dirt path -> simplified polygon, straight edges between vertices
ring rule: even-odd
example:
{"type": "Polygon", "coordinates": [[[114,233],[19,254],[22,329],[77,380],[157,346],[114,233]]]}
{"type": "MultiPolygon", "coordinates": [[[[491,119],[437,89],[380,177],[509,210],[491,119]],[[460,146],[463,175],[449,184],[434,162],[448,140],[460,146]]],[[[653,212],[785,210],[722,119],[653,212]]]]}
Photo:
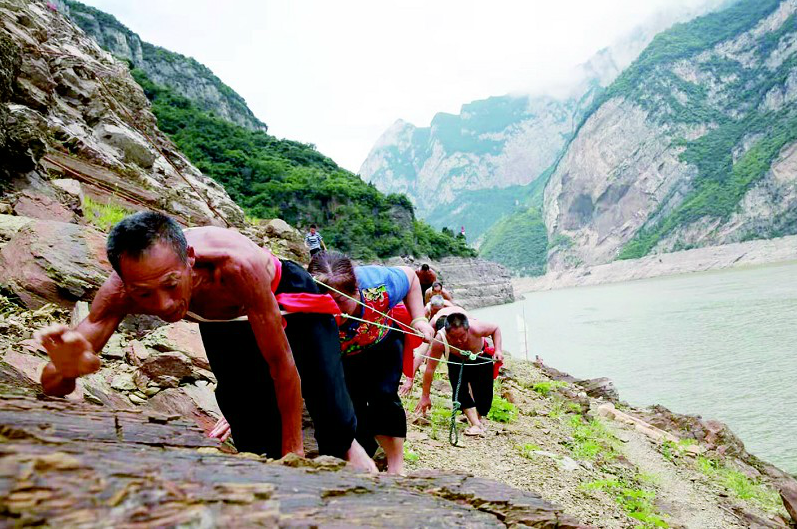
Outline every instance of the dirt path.
{"type": "Polygon", "coordinates": [[[701,476],[695,471],[690,471],[682,467],[677,467],[663,457],[653,446],[648,438],[632,430],[611,423],[610,428],[623,443],[621,448],[623,455],[633,462],[641,474],[653,482],[657,495],[656,503],[662,511],[671,517],[667,520],[673,528],[679,526],[698,529],[726,529],[747,527],[739,524],[738,519],[717,505],[713,493],[700,484],[701,476]]]}
{"type": "MultiPolygon", "coordinates": [[[[698,471],[692,457],[673,460],[663,455],[655,442],[641,432],[606,418],[597,418],[594,410],[602,401],[588,398],[579,387],[553,381],[533,365],[519,362],[508,362],[512,377],[504,380],[498,391],[514,403],[519,414],[508,423],[490,421],[485,437],[461,436],[457,448],[448,443],[451,391],[447,380],[436,380],[432,387],[433,411],[427,419],[413,420],[412,410],[420,394],[419,383],[405,403],[410,423],[405,452],[408,472],[430,469],[458,471],[504,482],[518,488],[538,493],[542,498],[560,505],[566,513],[587,524],[602,528],[661,527],[681,527],[699,529],[718,529],[750,527],[730,510],[739,506],[759,517],[774,517],[735,497],[716,480],[698,471]]],[[[786,527],[775,522],[771,527],[786,527]]]]}

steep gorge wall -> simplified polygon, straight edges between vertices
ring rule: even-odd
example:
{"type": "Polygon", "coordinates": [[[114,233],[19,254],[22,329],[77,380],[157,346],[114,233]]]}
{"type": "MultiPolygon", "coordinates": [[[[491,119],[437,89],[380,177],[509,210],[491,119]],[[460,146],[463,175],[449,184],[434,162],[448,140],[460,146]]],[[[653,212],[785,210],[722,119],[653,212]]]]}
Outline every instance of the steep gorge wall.
{"type": "Polygon", "coordinates": [[[794,104],[797,73],[797,2],[788,0],[760,2],[743,1],[722,12],[711,14],[659,35],[634,64],[608,89],[603,101],[582,125],[545,190],[544,216],[550,237],[567,241],[549,255],[549,269],[556,270],[606,263],[616,259],[797,233],[797,108],[794,104]]]}
{"type": "Polygon", "coordinates": [[[242,97],[225,84],[206,67],[192,58],[164,49],[141,40],[137,34],[127,28],[112,16],[93,8],[72,0],[62,0],[59,7],[88,35],[93,38],[105,49],[117,57],[128,60],[134,67],[142,69],[152,81],[171,88],[181,95],[195,102],[202,108],[212,112],[222,118],[250,129],[266,131],[268,127],[254,115],[242,97]]]}

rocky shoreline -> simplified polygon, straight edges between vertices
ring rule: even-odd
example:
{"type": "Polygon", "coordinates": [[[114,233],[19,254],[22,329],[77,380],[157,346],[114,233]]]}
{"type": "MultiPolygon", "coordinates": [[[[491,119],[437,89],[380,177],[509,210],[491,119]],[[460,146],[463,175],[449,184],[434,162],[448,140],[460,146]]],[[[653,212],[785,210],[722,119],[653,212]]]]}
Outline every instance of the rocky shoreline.
{"type": "Polygon", "coordinates": [[[696,272],[797,261],[797,236],[787,236],[775,239],[750,241],[647,256],[639,259],[618,261],[596,266],[548,272],[545,276],[530,278],[516,278],[511,281],[518,294],[572,287],[604,284],[696,272]]]}
{"type": "MultiPolygon", "coordinates": [[[[540,363],[509,361],[496,386],[501,408],[515,406],[515,416],[490,416],[486,438],[461,437],[457,448],[448,443],[448,422],[452,390],[447,380],[435,380],[432,389],[433,408],[429,418],[412,415],[407,441],[409,471],[466,469],[477,476],[501,481],[520,489],[533,490],[562,508],[565,513],[592,527],[685,527],[694,528],[793,527],[797,518],[797,482],[794,477],[746,452],[743,442],[721,422],[694,415],[680,415],[660,406],[638,409],[622,401],[609,378],[580,380],[540,363]]],[[[418,388],[404,403],[410,411],[419,395],[418,388]]]]}

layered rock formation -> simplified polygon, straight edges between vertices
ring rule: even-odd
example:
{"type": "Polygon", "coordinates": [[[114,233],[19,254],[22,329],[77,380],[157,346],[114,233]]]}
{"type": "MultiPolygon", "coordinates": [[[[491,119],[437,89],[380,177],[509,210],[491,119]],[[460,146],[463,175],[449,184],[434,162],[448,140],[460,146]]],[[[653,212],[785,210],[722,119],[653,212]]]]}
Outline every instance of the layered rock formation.
{"type": "Polygon", "coordinates": [[[429,473],[405,478],[373,478],[340,470],[342,461],[331,459],[309,461],[291,457],[272,464],[257,457],[223,455],[198,429],[172,416],[148,412],[116,411],[79,404],[64,404],[6,395],[0,398],[0,427],[5,442],[0,462],[0,502],[7,523],[24,526],[33,525],[96,527],[105,526],[321,526],[332,525],[363,526],[377,523],[397,527],[439,526],[444,527],[497,527],[514,526],[571,528],[584,527],[535,495],[518,491],[504,485],[462,474],[429,473]]]}
{"type": "Polygon", "coordinates": [[[467,309],[471,309],[514,302],[515,297],[511,279],[512,275],[506,268],[496,263],[477,258],[466,258],[448,257],[438,261],[427,259],[416,259],[396,257],[385,261],[386,266],[409,266],[416,269],[423,264],[428,264],[437,273],[438,279],[452,295],[456,304],[467,309]]]}
{"type": "Polygon", "coordinates": [[[205,66],[193,59],[142,41],[138,35],[127,28],[112,16],[93,8],[72,0],[60,1],[60,8],[88,35],[92,37],[104,48],[117,57],[128,60],[135,68],[141,68],[152,81],[171,88],[181,95],[195,102],[202,108],[212,112],[222,118],[250,129],[266,131],[268,126],[254,116],[242,97],[225,84],[205,66]]]}
{"type": "Polygon", "coordinates": [[[2,56],[2,95],[0,118],[4,120],[0,145],[3,159],[10,162],[3,166],[4,200],[16,214],[41,219],[75,222],[79,221],[86,196],[102,204],[111,203],[130,212],[145,208],[167,212],[184,224],[241,225],[244,214],[217,182],[205,177],[182,156],[158,129],[144,93],[130,76],[127,68],[76,28],[62,15],[43,2],[9,1],[0,4],[0,52],[2,56]]]}

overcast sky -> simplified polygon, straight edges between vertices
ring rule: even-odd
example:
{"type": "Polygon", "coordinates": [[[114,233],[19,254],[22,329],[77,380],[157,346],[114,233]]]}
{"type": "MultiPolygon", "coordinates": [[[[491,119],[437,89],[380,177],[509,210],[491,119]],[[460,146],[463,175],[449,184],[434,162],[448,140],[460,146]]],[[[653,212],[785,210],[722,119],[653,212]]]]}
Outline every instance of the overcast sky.
{"type": "Polygon", "coordinates": [[[399,117],[420,126],[427,126],[434,114],[441,111],[457,113],[462,103],[511,92],[532,91],[566,75],[574,67],[663,10],[702,4],[705,0],[494,0],[488,1],[450,0],[227,0],[81,0],[112,14],[146,41],[192,57],[208,66],[218,77],[244,97],[255,114],[269,126],[269,132],[277,136],[315,144],[319,150],[352,171],[358,171],[375,140],[399,117]]]}

